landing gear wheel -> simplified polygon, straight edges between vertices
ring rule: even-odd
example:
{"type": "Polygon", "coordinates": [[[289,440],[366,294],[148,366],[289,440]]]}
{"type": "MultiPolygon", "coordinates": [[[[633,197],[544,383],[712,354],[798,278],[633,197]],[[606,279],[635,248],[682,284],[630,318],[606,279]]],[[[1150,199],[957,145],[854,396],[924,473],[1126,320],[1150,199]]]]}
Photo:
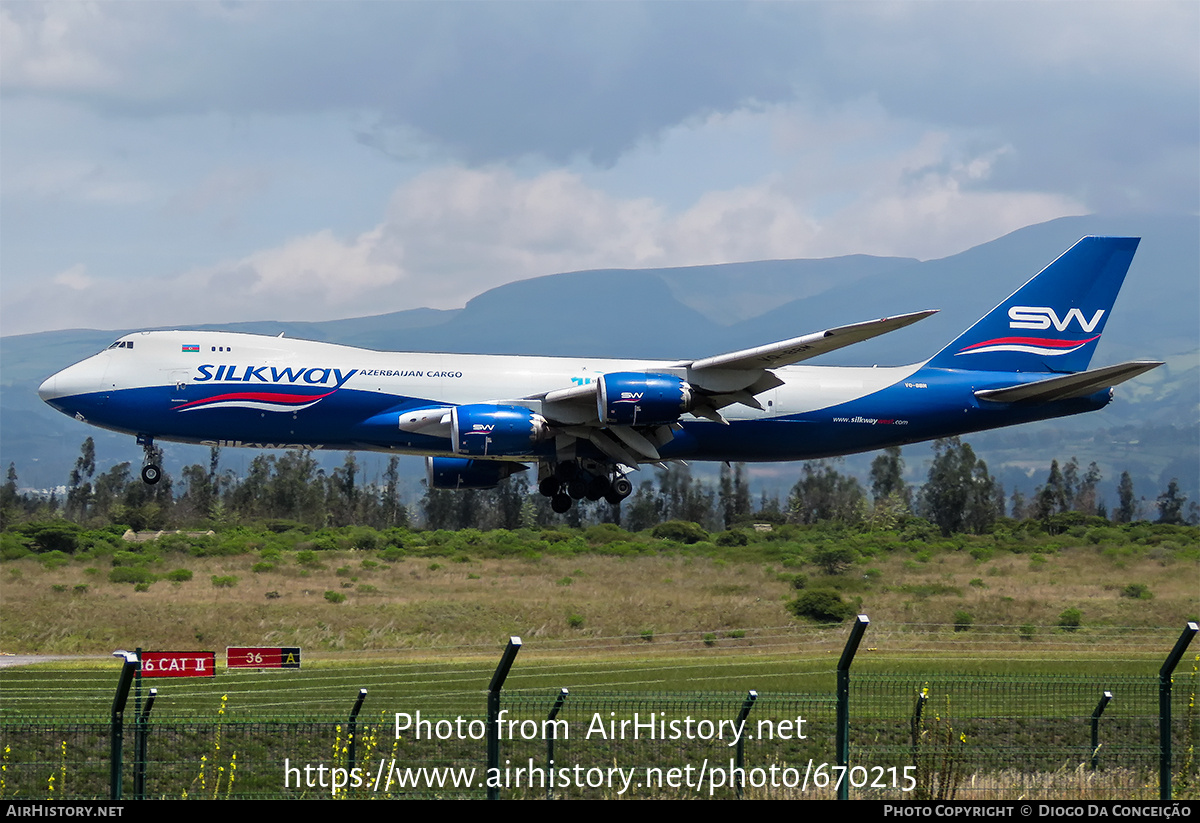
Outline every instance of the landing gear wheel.
{"type": "Polygon", "coordinates": [[[607,477],[602,476],[598,476],[591,479],[588,484],[586,496],[589,501],[598,501],[606,496],[611,491],[611,486],[607,477]]]}
{"type": "Polygon", "coordinates": [[[141,477],[144,483],[151,485],[158,483],[161,478],[161,468],[155,464],[148,464],[141,469],[141,477]]]}
{"type": "Polygon", "coordinates": [[[633,492],[633,486],[631,481],[626,477],[622,475],[613,479],[611,485],[612,492],[619,500],[627,497],[633,492]]]}
{"type": "Polygon", "coordinates": [[[565,514],[571,507],[572,503],[572,499],[566,494],[559,492],[554,495],[551,501],[551,507],[554,512],[558,514],[565,514]]]}
{"type": "Polygon", "coordinates": [[[549,476],[540,480],[538,488],[540,494],[545,497],[554,497],[559,491],[561,487],[561,482],[555,477],[549,476]]]}
{"type": "Polygon", "coordinates": [[[586,496],[588,488],[588,479],[583,476],[578,476],[567,483],[567,493],[572,500],[581,500],[586,496]]]}

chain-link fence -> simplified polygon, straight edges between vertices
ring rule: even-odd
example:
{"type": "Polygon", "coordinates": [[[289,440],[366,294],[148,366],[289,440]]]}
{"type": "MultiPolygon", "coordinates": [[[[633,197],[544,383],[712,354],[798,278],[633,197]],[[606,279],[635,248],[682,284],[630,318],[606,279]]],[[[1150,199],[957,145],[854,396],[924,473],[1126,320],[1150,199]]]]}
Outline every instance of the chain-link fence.
{"type": "MultiPolygon", "coordinates": [[[[847,780],[850,798],[988,799],[1017,797],[1051,799],[1156,799],[1159,795],[1159,685],[1156,677],[967,676],[863,673],[853,677],[849,706],[850,770],[835,767],[835,698],[830,694],[673,693],[528,690],[504,692],[499,717],[500,759],[494,772],[487,769],[484,698],[478,714],[378,716],[358,723],[352,735],[348,719],[179,720],[163,714],[144,725],[146,757],[139,763],[136,719],[126,718],[123,735],[122,797],[127,798],[248,798],[485,797],[490,779],[502,798],[826,798],[835,796],[836,780],[847,780]]],[[[110,724],[94,719],[7,720],[0,725],[4,755],[0,794],[7,799],[106,799],[110,792],[110,724]]],[[[1178,677],[1171,702],[1174,797],[1197,797],[1195,674],[1178,677]]]]}

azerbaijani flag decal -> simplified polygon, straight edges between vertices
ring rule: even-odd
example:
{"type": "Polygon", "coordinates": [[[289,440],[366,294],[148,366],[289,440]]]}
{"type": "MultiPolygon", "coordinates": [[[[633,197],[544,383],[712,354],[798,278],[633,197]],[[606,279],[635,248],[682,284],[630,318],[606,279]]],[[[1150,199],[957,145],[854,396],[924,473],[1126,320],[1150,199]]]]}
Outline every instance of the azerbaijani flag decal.
{"type": "Polygon", "coordinates": [[[274,412],[293,412],[309,408],[333,393],[337,389],[319,395],[286,393],[282,392],[236,392],[218,395],[184,404],[176,408],[175,411],[190,411],[223,408],[240,408],[274,412]]]}
{"type": "Polygon", "coordinates": [[[1048,356],[1061,356],[1073,352],[1098,339],[1100,335],[1083,340],[1058,340],[1030,337],[1009,337],[993,339],[974,344],[956,353],[955,356],[995,352],[1017,352],[1048,356]]]}
{"type": "Polygon", "coordinates": [[[181,352],[193,352],[197,353],[201,350],[199,345],[185,344],[181,346],[181,352]]]}

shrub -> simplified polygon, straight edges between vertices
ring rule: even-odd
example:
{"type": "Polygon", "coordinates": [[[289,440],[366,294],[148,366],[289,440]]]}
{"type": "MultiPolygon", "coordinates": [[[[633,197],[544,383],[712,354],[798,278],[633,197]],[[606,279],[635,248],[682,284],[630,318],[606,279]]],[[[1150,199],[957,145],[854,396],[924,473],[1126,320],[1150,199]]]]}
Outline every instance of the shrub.
{"type": "Polygon", "coordinates": [[[978,562],[986,562],[992,559],[995,552],[994,548],[981,546],[977,546],[972,548],[969,553],[972,558],[978,562]]]}
{"type": "Polygon", "coordinates": [[[57,551],[72,554],[77,550],[83,530],[78,525],[60,520],[35,522],[25,524],[18,529],[19,533],[30,540],[33,550],[38,553],[57,551]]]}
{"type": "Polygon", "coordinates": [[[1082,620],[1082,612],[1077,608],[1072,607],[1065,610],[1059,615],[1058,626],[1065,631],[1075,631],[1081,626],[1082,620]]]}
{"type": "Polygon", "coordinates": [[[1127,598],[1147,600],[1152,599],[1153,595],[1145,584],[1131,583],[1125,587],[1121,592],[1121,596],[1127,598]]]}
{"type": "Polygon", "coordinates": [[[232,575],[226,576],[217,576],[215,575],[211,577],[212,586],[219,588],[231,588],[235,586],[240,578],[232,575]]]}
{"type": "Polygon", "coordinates": [[[568,614],[567,621],[568,626],[573,629],[578,629],[583,627],[584,623],[584,617],[577,613],[568,614]]]}
{"type": "Polygon", "coordinates": [[[954,620],[954,630],[957,632],[963,632],[968,631],[973,624],[973,618],[971,614],[964,610],[955,611],[954,620]]]}
{"type": "Polygon", "coordinates": [[[41,555],[40,559],[43,565],[47,569],[55,569],[70,564],[70,557],[66,554],[60,551],[55,550],[41,555]]]}
{"type": "Polygon", "coordinates": [[[749,536],[744,530],[738,529],[732,529],[721,533],[716,536],[716,542],[718,546],[727,547],[746,546],[749,542],[749,536]]]}
{"type": "Polygon", "coordinates": [[[166,574],[165,578],[173,582],[183,582],[190,581],[193,577],[193,573],[191,570],[180,568],[181,569],[176,569],[166,574]]]}
{"type": "Polygon", "coordinates": [[[615,524],[605,523],[588,527],[584,532],[584,538],[590,545],[606,545],[614,542],[628,539],[628,532],[615,524]]]}
{"type": "Polygon", "coordinates": [[[826,544],[813,551],[811,558],[812,562],[828,575],[837,575],[845,571],[856,560],[856,552],[851,546],[838,544],[826,544]]]}
{"type": "Polygon", "coordinates": [[[789,610],[798,617],[806,618],[825,623],[841,623],[854,612],[853,606],[843,601],[839,593],[829,588],[818,588],[805,591],[788,605],[789,610]]]}
{"type": "Polygon", "coordinates": [[[688,544],[693,544],[708,540],[708,533],[696,523],[675,520],[662,523],[654,527],[651,533],[653,538],[688,544]]]}
{"type": "Polygon", "coordinates": [[[5,560],[12,560],[27,556],[32,553],[28,547],[28,540],[15,534],[5,533],[0,536],[0,559],[5,560]]]}
{"type": "Polygon", "coordinates": [[[109,581],[115,583],[149,583],[155,581],[155,575],[148,569],[144,567],[134,567],[121,566],[112,569],[108,576],[109,581]]]}
{"type": "Polygon", "coordinates": [[[336,604],[344,602],[347,599],[345,594],[335,591],[326,591],[323,596],[328,602],[336,604]]]}

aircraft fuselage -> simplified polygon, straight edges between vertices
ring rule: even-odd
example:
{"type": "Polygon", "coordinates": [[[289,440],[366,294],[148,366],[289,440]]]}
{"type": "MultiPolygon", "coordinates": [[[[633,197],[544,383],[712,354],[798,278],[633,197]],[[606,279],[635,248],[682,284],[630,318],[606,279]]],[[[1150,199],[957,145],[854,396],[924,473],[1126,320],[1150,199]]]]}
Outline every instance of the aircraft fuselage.
{"type": "MultiPolygon", "coordinates": [[[[128,334],[108,349],[47,379],[40,393],[52,405],[95,426],[161,440],[227,447],[361,449],[430,455],[454,454],[446,438],[404,431],[397,426],[399,415],[411,409],[492,402],[497,397],[527,398],[572,385],[583,386],[610,372],[684,373],[669,361],[387,352],[309,341],[223,332],[154,331],[128,334]]],[[[1012,374],[930,368],[919,364],[897,367],[784,366],[773,370],[783,383],[756,396],[763,409],[737,405],[725,413],[728,425],[684,415],[674,438],[659,451],[664,459],[771,461],[808,459],[873,449],[1103,408],[1111,396],[1108,390],[1058,403],[1019,407],[978,401],[974,391],[1012,385],[1012,374]]],[[[496,455],[494,459],[531,460],[532,456],[496,455]]],[[[524,400],[521,404],[540,412],[540,400],[524,400]]],[[[553,442],[546,442],[537,454],[553,454],[553,442]]]]}

